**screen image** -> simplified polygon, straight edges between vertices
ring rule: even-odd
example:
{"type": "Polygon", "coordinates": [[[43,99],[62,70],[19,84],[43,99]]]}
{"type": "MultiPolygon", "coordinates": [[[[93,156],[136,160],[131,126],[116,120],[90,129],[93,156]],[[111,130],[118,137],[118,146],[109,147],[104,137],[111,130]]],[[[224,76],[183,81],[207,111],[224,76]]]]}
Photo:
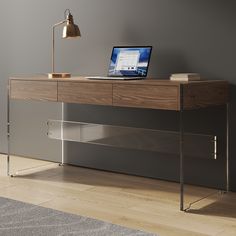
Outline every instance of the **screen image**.
{"type": "Polygon", "coordinates": [[[109,68],[109,76],[132,76],[145,77],[147,74],[150,57],[151,53],[152,47],[114,47],[112,52],[110,65],[109,68]]]}

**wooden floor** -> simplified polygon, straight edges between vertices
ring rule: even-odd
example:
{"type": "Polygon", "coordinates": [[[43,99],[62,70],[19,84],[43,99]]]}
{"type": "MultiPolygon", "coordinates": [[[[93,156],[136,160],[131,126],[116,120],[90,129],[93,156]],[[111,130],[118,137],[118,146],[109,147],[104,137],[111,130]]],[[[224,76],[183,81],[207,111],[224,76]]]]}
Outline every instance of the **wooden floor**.
{"type": "MultiPolygon", "coordinates": [[[[1,156],[0,171],[1,169],[0,184],[0,196],[22,201],[71,213],[87,216],[125,226],[142,230],[156,233],[161,236],[201,236],[205,235],[224,236],[236,236],[236,193],[221,194],[214,194],[208,198],[194,205],[188,213],[179,212],[179,185],[175,183],[125,175],[69,166],[60,167],[57,165],[46,162],[16,157],[12,157],[11,168],[14,172],[18,169],[29,168],[35,166],[39,166],[41,168],[19,172],[19,176],[12,178],[5,176],[6,159],[5,156],[1,156]]],[[[187,193],[186,202],[194,201],[203,196],[203,194],[215,193],[215,190],[208,189],[190,186],[186,186],[187,193]]]]}

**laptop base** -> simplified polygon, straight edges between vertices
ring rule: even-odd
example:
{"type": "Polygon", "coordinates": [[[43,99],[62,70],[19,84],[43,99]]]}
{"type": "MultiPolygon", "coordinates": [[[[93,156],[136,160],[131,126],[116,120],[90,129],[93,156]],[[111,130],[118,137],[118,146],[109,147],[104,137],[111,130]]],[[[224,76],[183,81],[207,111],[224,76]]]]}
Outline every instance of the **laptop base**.
{"type": "Polygon", "coordinates": [[[144,77],[119,77],[103,76],[92,76],[90,77],[85,77],[85,78],[93,80],[141,80],[146,78],[144,77]]]}

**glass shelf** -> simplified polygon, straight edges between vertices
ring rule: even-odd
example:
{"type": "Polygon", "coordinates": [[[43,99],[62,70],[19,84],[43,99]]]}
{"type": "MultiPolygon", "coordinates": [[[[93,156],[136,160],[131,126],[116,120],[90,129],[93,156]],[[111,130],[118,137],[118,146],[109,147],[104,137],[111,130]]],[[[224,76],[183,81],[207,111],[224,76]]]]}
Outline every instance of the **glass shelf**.
{"type": "MultiPolygon", "coordinates": [[[[49,138],[67,141],[86,143],[131,149],[151,151],[173,155],[179,155],[179,133],[175,131],[158,130],[139,128],[98,124],[78,122],[55,120],[50,120],[47,122],[48,128],[48,132],[47,134],[49,138]]],[[[217,159],[217,137],[213,135],[198,134],[190,133],[184,133],[184,154],[188,157],[204,158],[217,159]]]]}

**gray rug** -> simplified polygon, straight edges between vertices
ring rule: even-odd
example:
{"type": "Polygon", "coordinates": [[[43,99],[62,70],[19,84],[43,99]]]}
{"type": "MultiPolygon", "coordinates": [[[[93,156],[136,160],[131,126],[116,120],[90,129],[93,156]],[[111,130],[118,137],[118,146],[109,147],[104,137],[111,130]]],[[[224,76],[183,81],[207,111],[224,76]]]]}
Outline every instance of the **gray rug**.
{"type": "Polygon", "coordinates": [[[46,208],[13,200],[5,198],[0,198],[0,235],[3,236],[39,236],[37,235],[44,236],[66,235],[97,236],[153,236],[156,234],[147,233],[140,231],[120,226],[97,220],[81,216],[66,213],[59,211],[46,208]]]}

